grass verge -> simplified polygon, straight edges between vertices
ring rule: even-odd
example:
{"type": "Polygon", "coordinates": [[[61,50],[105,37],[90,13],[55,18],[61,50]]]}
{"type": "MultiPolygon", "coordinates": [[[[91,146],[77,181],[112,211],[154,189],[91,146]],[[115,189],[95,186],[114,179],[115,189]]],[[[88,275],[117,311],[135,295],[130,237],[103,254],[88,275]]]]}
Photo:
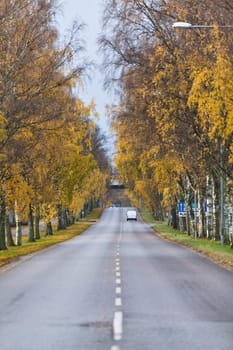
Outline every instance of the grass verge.
{"type": "Polygon", "coordinates": [[[90,212],[83,218],[78,221],[82,222],[95,222],[101,217],[103,210],[103,208],[95,208],[90,212]]]}
{"type": "Polygon", "coordinates": [[[154,220],[150,212],[146,211],[142,211],[141,214],[145,222],[150,223],[157,234],[163,238],[164,238],[182,245],[186,246],[199,252],[207,256],[214,261],[232,269],[233,269],[233,250],[228,246],[221,246],[220,242],[211,240],[203,239],[195,239],[183,232],[178,231],[173,229],[164,222],[154,220]]]}
{"type": "Polygon", "coordinates": [[[27,242],[27,238],[25,235],[23,238],[22,246],[8,247],[8,249],[0,252],[0,267],[5,265],[22,256],[28,255],[44,249],[56,244],[70,239],[80,234],[88,228],[91,224],[93,222],[97,221],[100,217],[102,213],[103,209],[101,208],[95,208],[92,212],[87,215],[84,219],[79,221],[73,225],[68,227],[66,230],[59,230],[61,231],[54,230],[54,234],[51,236],[44,236],[42,231],[41,234],[41,239],[31,243],[27,242]]]}
{"type": "Polygon", "coordinates": [[[27,242],[27,237],[23,237],[22,246],[8,247],[8,249],[0,252],[0,267],[7,264],[16,259],[22,256],[28,255],[33,253],[44,249],[49,247],[53,245],[70,239],[80,234],[90,226],[84,223],[78,223],[69,227],[65,230],[58,231],[54,231],[54,234],[51,236],[43,236],[43,231],[41,234],[41,239],[31,243],[27,242]]]}

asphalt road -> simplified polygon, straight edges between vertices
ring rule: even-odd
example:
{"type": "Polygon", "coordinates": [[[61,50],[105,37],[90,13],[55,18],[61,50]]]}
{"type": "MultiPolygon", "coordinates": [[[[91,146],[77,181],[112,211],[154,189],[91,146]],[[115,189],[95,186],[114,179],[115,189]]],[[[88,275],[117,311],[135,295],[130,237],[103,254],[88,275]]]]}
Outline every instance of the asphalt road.
{"type": "Polygon", "coordinates": [[[233,273],[218,266],[193,251],[165,241],[155,236],[149,226],[141,222],[126,221],[126,208],[109,208],[104,213],[100,221],[87,230],[83,235],[28,258],[20,260],[16,265],[0,270],[0,346],[2,350],[137,350],[207,350],[233,350],[233,273]]]}

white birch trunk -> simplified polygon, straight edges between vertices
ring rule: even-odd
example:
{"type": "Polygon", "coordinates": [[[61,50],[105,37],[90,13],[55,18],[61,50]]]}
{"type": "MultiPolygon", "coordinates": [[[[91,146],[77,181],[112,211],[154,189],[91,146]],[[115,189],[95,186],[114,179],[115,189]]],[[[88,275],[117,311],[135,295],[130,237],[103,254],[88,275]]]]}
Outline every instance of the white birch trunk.
{"type": "Polygon", "coordinates": [[[16,202],[15,200],[15,213],[16,229],[16,244],[17,246],[21,246],[22,244],[22,230],[20,220],[20,216],[18,212],[17,200],[16,202]]]}
{"type": "Polygon", "coordinates": [[[207,201],[206,206],[207,204],[206,221],[206,226],[207,238],[212,239],[213,235],[213,180],[208,174],[206,178],[207,196],[207,201]]]}

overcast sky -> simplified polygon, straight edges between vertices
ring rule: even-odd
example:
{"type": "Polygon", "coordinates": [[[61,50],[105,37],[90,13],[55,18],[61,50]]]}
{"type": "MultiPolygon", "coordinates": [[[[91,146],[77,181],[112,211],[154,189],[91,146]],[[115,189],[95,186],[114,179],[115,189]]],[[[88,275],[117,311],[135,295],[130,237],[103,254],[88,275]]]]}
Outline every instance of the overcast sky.
{"type": "MultiPolygon", "coordinates": [[[[61,6],[61,14],[58,19],[60,32],[65,32],[69,28],[70,28],[74,20],[78,20],[80,22],[84,22],[86,26],[83,33],[86,44],[86,54],[90,59],[91,61],[95,61],[98,65],[102,62],[99,54],[97,54],[98,47],[97,42],[97,38],[101,31],[101,20],[103,8],[103,0],[60,0],[61,6]]],[[[92,81],[86,81],[85,87],[85,91],[81,93],[81,99],[88,103],[94,98],[96,105],[97,112],[99,113],[101,118],[100,125],[105,133],[109,133],[109,124],[105,116],[105,104],[112,104],[112,97],[103,90],[103,77],[97,68],[96,68],[92,75],[92,81]]]]}

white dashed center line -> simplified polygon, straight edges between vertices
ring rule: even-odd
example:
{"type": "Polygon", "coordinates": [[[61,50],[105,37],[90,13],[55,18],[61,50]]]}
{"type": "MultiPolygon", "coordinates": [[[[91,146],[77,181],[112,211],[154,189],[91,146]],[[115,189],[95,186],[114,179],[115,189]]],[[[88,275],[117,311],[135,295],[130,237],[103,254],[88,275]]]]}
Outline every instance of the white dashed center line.
{"type": "Polygon", "coordinates": [[[121,311],[116,311],[118,312],[115,312],[113,324],[114,336],[114,340],[117,341],[121,340],[122,338],[123,326],[122,328],[123,315],[121,311]]]}
{"type": "MultiPolygon", "coordinates": [[[[121,210],[121,216],[120,233],[118,237],[118,239],[116,247],[115,268],[115,282],[116,286],[115,291],[115,306],[116,310],[114,314],[113,323],[113,340],[116,342],[121,340],[123,335],[123,321],[122,300],[121,296],[122,292],[121,282],[120,263],[120,245],[122,237],[123,225],[123,210],[121,210]]],[[[120,350],[120,347],[116,345],[111,346],[111,350],[120,350]]]]}
{"type": "Polygon", "coordinates": [[[117,295],[121,294],[121,287],[116,287],[116,293],[117,295]]]}
{"type": "Polygon", "coordinates": [[[114,345],[114,346],[111,347],[111,350],[120,350],[120,348],[119,347],[114,345]]]}
{"type": "Polygon", "coordinates": [[[115,306],[120,307],[118,306],[122,306],[122,299],[120,298],[116,298],[115,301],[115,306]]]}

